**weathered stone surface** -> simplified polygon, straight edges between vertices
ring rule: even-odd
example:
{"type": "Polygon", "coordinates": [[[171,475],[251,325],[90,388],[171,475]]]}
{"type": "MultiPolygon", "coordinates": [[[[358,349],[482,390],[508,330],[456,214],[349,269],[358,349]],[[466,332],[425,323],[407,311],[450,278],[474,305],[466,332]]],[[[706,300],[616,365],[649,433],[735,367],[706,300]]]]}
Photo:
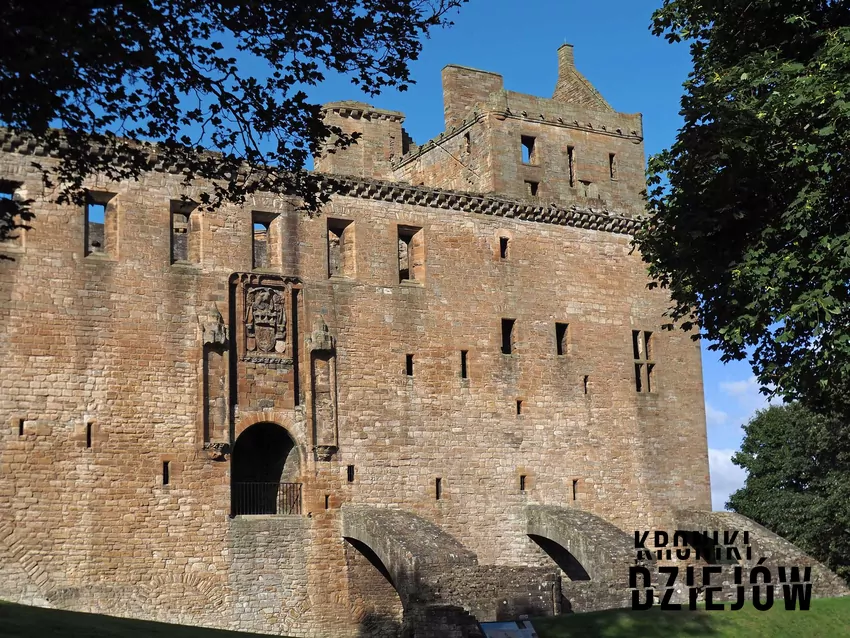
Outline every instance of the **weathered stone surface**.
{"type": "Polygon", "coordinates": [[[35,199],[33,230],[0,249],[13,260],[0,260],[0,424],[0,599],[114,614],[310,638],[392,636],[428,626],[432,636],[477,636],[476,616],[487,619],[621,604],[619,584],[572,579],[530,534],[574,548],[591,576],[608,559],[569,534],[569,524],[595,530],[615,545],[615,530],[672,528],[676,509],[707,510],[710,498],[699,346],[686,334],[660,331],[669,300],[662,291],[646,289],[645,267],[629,246],[641,202],[643,159],[639,118],[504,91],[475,92],[475,71],[447,83],[446,116],[467,118],[439,140],[413,149],[401,128],[401,115],[346,102],[328,106],[328,113],[365,133],[366,144],[323,165],[333,197],[318,216],[304,216],[292,199],[257,193],[243,206],[173,211],[174,201],[199,201],[205,183],[185,189],[177,171],[165,166],[132,183],[92,180],[86,186],[105,204],[102,254],[87,251],[84,209],[54,203],[31,160],[54,162],[26,136],[0,132],[0,174],[35,199]],[[610,151],[619,154],[619,175],[591,198],[566,184],[565,152],[574,144],[591,179],[603,182],[610,151]],[[652,334],[652,390],[636,391],[633,331],[652,334]],[[521,135],[538,135],[540,165],[523,167],[519,153],[521,135]],[[461,150],[469,130],[472,178],[440,149],[461,150]],[[524,199],[524,181],[537,174],[544,198],[524,199]],[[531,533],[527,506],[547,506],[569,511],[541,510],[531,533]],[[175,217],[179,223],[180,260],[171,246],[175,217]],[[502,338],[503,320],[513,320],[511,336],[502,338]],[[561,522],[552,528],[539,517],[545,512],[561,522]],[[408,264],[399,264],[400,238],[408,264]]]}

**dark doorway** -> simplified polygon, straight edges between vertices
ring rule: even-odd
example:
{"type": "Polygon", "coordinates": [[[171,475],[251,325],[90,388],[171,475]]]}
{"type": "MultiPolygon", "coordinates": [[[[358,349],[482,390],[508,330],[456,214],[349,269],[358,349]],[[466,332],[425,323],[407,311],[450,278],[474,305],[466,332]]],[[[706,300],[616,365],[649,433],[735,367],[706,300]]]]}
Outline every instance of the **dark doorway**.
{"type": "Polygon", "coordinates": [[[274,423],[262,422],[248,427],[236,440],[232,457],[232,486],[231,515],[262,514],[301,514],[301,483],[296,482],[300,474],[298,451],[292,438],[285,429],[274,423]]]}

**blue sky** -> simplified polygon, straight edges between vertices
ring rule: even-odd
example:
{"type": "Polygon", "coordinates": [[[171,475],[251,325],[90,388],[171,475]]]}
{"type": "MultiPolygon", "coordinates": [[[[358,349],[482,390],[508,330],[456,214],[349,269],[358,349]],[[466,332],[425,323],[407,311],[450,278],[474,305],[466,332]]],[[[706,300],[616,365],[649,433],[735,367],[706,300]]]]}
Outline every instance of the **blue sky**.
{"type": "MultiPolygon", "coordinates": [[[[322,102],[355,98],[406,113],[405,127],[419,144],[443,131],[443,110],[440,79],[441,68],[450,62],[501,73],[509,90],[549,97],[555,86],[557,68],[556,49],[565,42],[574,44],[577,67],[619,112],[643,112],[646,152],[651,155],[670,145],[680,124],[679,101],[690,66],[687,45],[671,45],[649,33],[652,11],[661,5],[661,0],[523,0],[471,0],[453,19],[455,26],[436,32],[425,43],[420,59],[411,65],[417,83],[405,92],[387,92],[373,99],[363,95],[345,78],[333,77],[309,91],[311,99],[322,102]]],[[[729,461],[732,453],[740,446],[743,425],[764,402],[747,363],[721,364],[718,356],[702,347],[714,509],[722,509],[728,495],[743,483],[745,473],[729,461]]]]}

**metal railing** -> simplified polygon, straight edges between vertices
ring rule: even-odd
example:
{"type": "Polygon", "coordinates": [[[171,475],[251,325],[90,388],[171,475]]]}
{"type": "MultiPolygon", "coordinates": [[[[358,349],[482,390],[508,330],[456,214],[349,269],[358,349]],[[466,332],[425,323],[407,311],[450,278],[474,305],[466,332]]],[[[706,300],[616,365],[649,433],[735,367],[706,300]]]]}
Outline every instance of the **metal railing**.
{"type": "Polygon", "coordinates": [[[233,515],[301,515],[301,510],[302,483],[241,482],[234,482],[232,486],[231,503],[233,515]]]}

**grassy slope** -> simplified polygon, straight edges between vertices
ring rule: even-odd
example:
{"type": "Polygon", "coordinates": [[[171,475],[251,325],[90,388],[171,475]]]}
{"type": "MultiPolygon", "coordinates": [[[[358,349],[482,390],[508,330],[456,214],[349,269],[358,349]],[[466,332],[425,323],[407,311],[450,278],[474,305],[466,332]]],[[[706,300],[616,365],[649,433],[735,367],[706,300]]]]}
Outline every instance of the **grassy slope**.
{"type": "Polygon", "coordinates": [[[781,600],[766,612],[759,612],[748,603],[742,610],[735,612],[727,611],[661,611],[656,608],[645,612],[619,610],[537,619],[533,623],[541,638],[629,638],[634,637],[651,638],[831,638],[850,637],[850,597],[813,600],[809,611],[786,611],[781,600]]]}
{"type": "Polygon", "coordinates": [[[261,634],[249,634],[119,618],[101,615],[46,609],[19,605],[0,601],[0,638],[63,638],[67,637],[80,638],[249,638],[261,634]]]}

